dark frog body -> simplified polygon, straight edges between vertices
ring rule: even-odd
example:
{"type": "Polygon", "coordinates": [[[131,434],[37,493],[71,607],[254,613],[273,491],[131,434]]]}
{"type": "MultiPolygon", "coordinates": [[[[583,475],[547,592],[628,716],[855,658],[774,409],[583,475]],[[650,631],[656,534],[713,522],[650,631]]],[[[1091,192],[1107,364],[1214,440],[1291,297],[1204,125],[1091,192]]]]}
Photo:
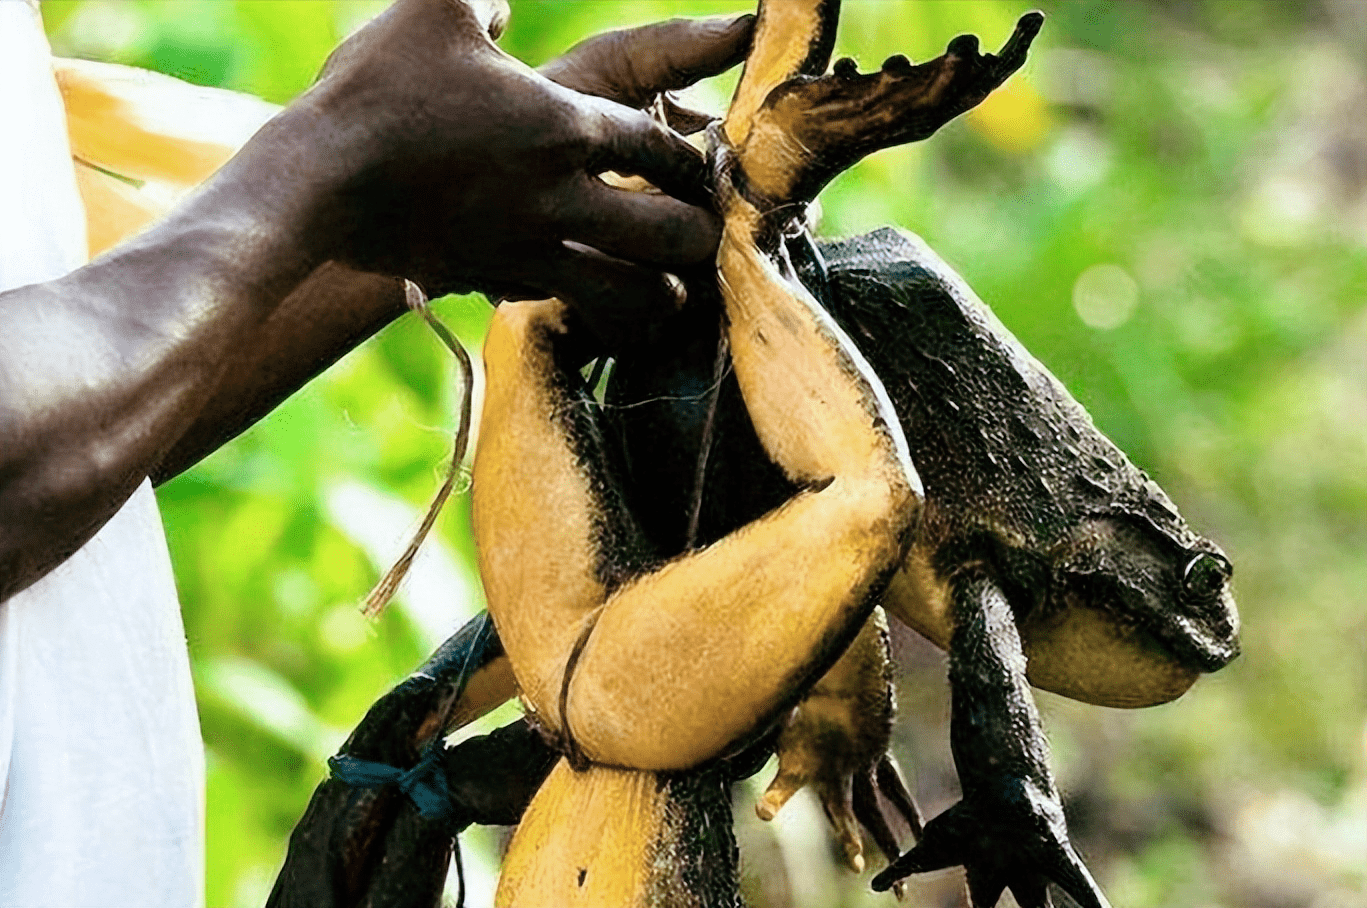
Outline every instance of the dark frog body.
{"type": "MultiPolygon", "coordinates": [[[[905,576],[894,581],[890,607],[915,622],[915,610],[899,606],[898,597],[938,595],[938,582],[969,562],[982,562],[1003,589],[1025,638],[1034,683],[1085,700],[1113,705],[1145,705],[1181,694],[1197,672],[1215,671],[1237,655],[1237,615],[1228,582],[1231,566],[1217,546],[1190,530],[1166,494],[1095,428],[1088,414],[1044,367],[1028,353],[950,269],[918,239],[889,229],[825,248],[829,291],[822,297],[882,378],[904,427],[916,466],[927,488],[927,505],[905,576]],[[1086,648],[1067,643],[1068,634],[1086,637],[1086,648]],[[1051,646],[1063,648],[1067,664],[1059,664],[1051,646]]],[[[933,624],[925,630],[942,643],[933,624]]]]}
{"type": "MultiPolygon", "coordinates": [[[[1176,698],[1202,673],[1217,670],[1238,654],[1238,619],[1228,582],[1232,568],[1217,546],[1191,531],[1164,492],[1096,429],[1087,413],[932,251],[914,237],[886,228],[856,239],[818,245],[798,230],[775,258],[795,275],[853,340],[889,394],[925,492],[924,509],[903,563],[891,578],[881,601],[887,610],[949,651],[952,699],[951,744],[965,798],[929,823],[919,845],[874,879],[875,889],[887,889],[908,874],[963,863],[975,906],[994,905],[1007,885],[1025,907],[1048,905],[1047,880],[1061,884],[1082,905],[1100,908],[1108,903],[1070,844],[1030,683],[1089,703],[1140,707],[1176,698]]],[[[625,503],[660,557],[711,543],[788,501],[798,490],[764,454],[718,340],[718,309],[708,304],[710,283],[690,282],[691,306],[652,343],[621,356],[608,384],[605,424],[616,427],[625,503]]]]}
{"type": "MultiPolygon", "coordinates": [[[[1166,494],[1095,427],[1089,415],[943,262],[916,237],[888,228],[854,239],[814,245],[804,233],[786,244],[794,272],[845,330],[882,380],[900,420],[926,496],[923,516],[903,568],[892,578],[883,605],[943,647],[951,634],[949,579],[969,564],[988,570],[1006,597],[1021,631],[1032,683],[1088,702],[1139,707],[1180,696],[1200,672],[1216,671],[1237,655],[1238,618],[1228,583],[1231,567],[1219,547],[1190,530],[1166,494]]],[[[796,490],[768,460],[749,426],[739,389],[717,362],[718,315],[705,301],[709,289],[690,287],[694,304],[660,335],[663,341],[622,354],[608,383],[608,414],[621,433],[622,476],[631,510],[662,555],[709,543],[788,500],[796,490]]]]}
{"type": "Polygon", "coordinates": [[[823,76],[838,2],[763,4],[746,70],[726,121],[708,131],[714,190],[724,226],[715,269],[685,276],[690,304],[649,340],[622,351],[600,409],[583,393],[555,339],[574,334],[557,303],[529,304],[496,322],[487,351],[494,416],[513,428],[482,435],[480,464],[511,462],[498,438],[545,438],[533,467],[514,478],[486,469],[474,503],[482,560],[491,609],[515,666],[521,646],[525,692],[563,733],[599,735],[593,760],[637,769],[689,771],[752,742],[779,722],[780,774],[766,796],[792,790],[783,768],[802,764],[850,851],[850,809],[893,860],[873,885],[886,890],[907,874],[963,863],[975,905],[993,905],[1008,885],[1024,908],[1048,905],[1047,881],[1059,883],[1085,908],[1107,903],[1070,844],[1030,682],[1096,704],[1139,706],[1171,699],[1237,654],[1237,627],[1225,556],[1186,527],[1166,496],[1094,427],[1086,413],[923,243],[890,231],[818,248],[801,223],[800,211],[834,174],[876,148],[921,139],[984,97],[1020,66],[1043,17],[1024,15],[999,55],[980,55],[976,39],[956,38],[942,57],[915,67],[898,57],[867,76],[843,62],[823,76]],[[870,791],[890,721],[886,676],[876,668],[842,676],[877,603],[948,650],[952,699],[951,744],[964,798],[927,824],[917,846],[901,856],[870,791]],[[535,505],[514,513],[531,482],[566,500],[545,537],[575,568],[535,574],[559,579],[526,585],[527,550],[508,543],[539,524],[535,505]],[[563,578],[597,569],[598,585],[577,593],[563,578]],[[558,636],[545,634],[545,614],[554,606],[564,614],[558,636]],[[626,565],[615,592],[603,563],[626,565]],[[575,517],[568,542],[551,532],[575,517]]]}

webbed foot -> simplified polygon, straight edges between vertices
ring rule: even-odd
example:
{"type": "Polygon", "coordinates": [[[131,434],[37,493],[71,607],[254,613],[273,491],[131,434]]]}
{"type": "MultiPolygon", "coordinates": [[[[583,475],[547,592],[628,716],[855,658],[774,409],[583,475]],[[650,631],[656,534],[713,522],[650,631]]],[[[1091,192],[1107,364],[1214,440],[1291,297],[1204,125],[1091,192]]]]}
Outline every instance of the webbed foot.
{"type": "Polygon", "coordinates": [[[918,838],[923,825],[920,811],[903,781],[895,760],[887,751],[895,705],[892,694],[886,625],[881,609],[875,612],[835,666],[815,685],[785,725],[778,742],[779,772],[755,806],[759,818],[770,821],[796,792],[809,785],[818,798],[832,826],[848,866],[861,873],[865,864],[859,826],[863,826],[890,863],[901,853],[879,793],[918,838]]]}
{"type": "Polygon", "coordinates": [[[831,73],[817,77],[798,75],[774,87],[759,106],[748,129],[728,131],[733,143],[746,139],[740,154],[750,194],[778,204],[811,200],[835,176],[875,150],[926,139],[951,120],[981,103],[1026,62],[1027,54],[1045,19],[1040,12],[1024,14],[998,54],[982,54],[977,37],[964,34],[952,40],[942,56],[916,65],[900,54],[889,58],[876,73],[860,74],[853,59],[838,60],[831,73]]]}
{"type": "Polygon", "coordinates": [[[966,870],[970,897],[973,908],[989,908],[996,905],[1004,889],[1009,887],[1022,908],[1047,908],[1052,905],[1046,883],[1055,882],[1083,908],[1110,908],[1109,903],[1070,843],[1059,799],[1017,778],[996,793],[970,796],[930,821],[919,844],[873,878],[872,887],[880,892],[896,886],[905,876],[962,864],[966,870]]]}

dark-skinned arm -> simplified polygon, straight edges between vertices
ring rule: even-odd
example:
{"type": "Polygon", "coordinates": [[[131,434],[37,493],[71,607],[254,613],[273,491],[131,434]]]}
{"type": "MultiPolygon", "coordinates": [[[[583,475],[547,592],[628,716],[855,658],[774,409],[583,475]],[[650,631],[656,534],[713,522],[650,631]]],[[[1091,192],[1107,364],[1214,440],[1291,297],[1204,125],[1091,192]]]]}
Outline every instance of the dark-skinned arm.
{"type": "Polygon", "coordinates": [[[210,397],[188,427],[152,468],[151,480],[158,485],[177,476],[250,427],[314,377],[406,311],[403,282],[397,278],[357,271],[332,260],[319,267],[277,306],[273,312],[252,331],[253,339],[228,352],[228,360],[210,397]]]}
{"type": "Polygon", "coordinates": [[[620,336],[621,326],[676,304],[677,296],[661,269],[706,259],[715,247],[718,226],[711,213],[675,198],[624,193],[601,184],[593,175],[607,169],[644,175],[675,196],[702,202],[703,158],[679,137],[642,113],[556,85],[497,49],[471,8],[454,0],[401,0],[336,51],[316,86],[269,123],[225,166],[166,219],[128,243],[65,278],[0,294],[0,601],[32,583],[86,542],[149,474],[165,477],[256,418],[359,340],[399,314],[388,291],[357,293],[335,320],[325,293],[296,296],[297,308],[281,306],[317,268],[332,260],[356,272],[409,277],[432,295],[457,290],[561,296],[605,337],[620,336]]]}
{"type": "MultiPolygon", "coordinates": [[[[253,340],[234,350],[213,394],[190,426],[154,468],[151,479],[158,484],[173,478],[242,432],[356,346],[407,311],[401,279],[357,271],[334,261],[319,267],[283,301],[255,333],[253,340]]],[[[540,73],[561,86],[640,109],[649,106],[660,93],[680,89],[730,68],[743,60],[754,20],[748,15],[732,19],[700,20],[681,19],[607,33],[589,39],[539,68],[540,73]]],[[[685,122],[671,125],[687,128],[689,111],[680,111],[685,122]]]]}
{"type": "Polygon", "coordinates": [[[964,799],[927,823],[920,843],[873,879],[873,889],[885,890],[905,876],[963,863],[974,908],[992,908],[1008,886],[1022,908],[1043,908],[1051,904],[1046,883],[1053,880],[1084,908],[1109,908],[1108,902],[1069,842],[1065,818],[1050,766],[1050,752],[1025,672],[1026,663],[1010,606],[995,582],[981,568],[968,568],[951,582],[955,626],[950,645],[950,678],[952,694],[951,745],[964,799]]]}

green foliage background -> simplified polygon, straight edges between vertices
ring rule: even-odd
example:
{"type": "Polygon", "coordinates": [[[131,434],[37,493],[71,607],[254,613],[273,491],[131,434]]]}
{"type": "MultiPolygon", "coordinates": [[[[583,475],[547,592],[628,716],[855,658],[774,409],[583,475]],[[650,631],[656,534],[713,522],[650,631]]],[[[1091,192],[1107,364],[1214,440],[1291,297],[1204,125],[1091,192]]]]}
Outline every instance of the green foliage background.
{"type": "MultiPolygon", "coordinates": [[[[1245,656],[1175,704],[1134,714],[1100,710],[1041,695],[1074,825],[1094,869],[1117,906],[1361,906],[1367,878],[1367,609],[1367,308],[1367,143],[1363,5],[1350,2],[1082,2],[1041,4],[1050,17],[1030,63],[994,109],[948,128],[927,144],[885,152],[857,167],[825,192],[823,232],[839,236],[893,222],[924,235],[1091,411],[1099,425],[1167,488],[1193,523],[1229,549],[1245,624],[1245,656]]],[[[415,666],[440,639],[481,607],[463,497],[447,508],[419,579],[380,621],[362,619],[355,606],[401,546],[439,480],[454,414],[451,360],[417,321],[399,321],[234,443],[159,491],[186,619],[208,758],[208,904],[245,905],[263,901],[291,830],[334,749],[374,699],[415,666]]],[[[383,2],[48,2],[43,7],[56,52],[127,63],[284,102],[305,88],[331,48],[383,2]]],[[[752,904],[874,904],[864,881],[832,869],[816,811],[796,805],[777,835],[751,821],[749,796],[736,801],[752,904]]],[[[1000,43],[1024,2],[912,2],[848,2],[838,50],[870,69],[894,51],[925,60],[961,31],[1000,43]]],[[[940,656],[904,634],[900,756],[932,815],[957,798],[947,755],[947,698],[940,656]]],[[[744,11],[744,2],[517,2],[503,47],[535,65],[598,30],[668,17],[744,11]]],[[[475,350],[490,310],[479,296],[439,302],[437,308],[475,350]]],[[[913,904],[958,905],[958,878],[949,873],[913,888],[913,904]]],[[[701,96],[720,110],[731,81],[701,96]]],[[[474,846],[490,854],[498,841],[486,834],[474,846]]]]}

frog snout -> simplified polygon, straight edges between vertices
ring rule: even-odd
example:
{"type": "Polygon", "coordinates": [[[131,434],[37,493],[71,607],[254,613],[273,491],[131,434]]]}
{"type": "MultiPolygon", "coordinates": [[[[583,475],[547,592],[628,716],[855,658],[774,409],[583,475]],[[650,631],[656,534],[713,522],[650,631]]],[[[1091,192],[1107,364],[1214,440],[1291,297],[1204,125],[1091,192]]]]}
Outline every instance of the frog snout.
{"type": "Polygon", "coordinates": [[[1205,673],[1215,672],[1226,666],[1240,654],[1239,617],[1232,597],[1227,591],[1217,601],[1177,620],[1173,635],[1168,642],[1175,655],[1195,670],[1205,673]]]}

